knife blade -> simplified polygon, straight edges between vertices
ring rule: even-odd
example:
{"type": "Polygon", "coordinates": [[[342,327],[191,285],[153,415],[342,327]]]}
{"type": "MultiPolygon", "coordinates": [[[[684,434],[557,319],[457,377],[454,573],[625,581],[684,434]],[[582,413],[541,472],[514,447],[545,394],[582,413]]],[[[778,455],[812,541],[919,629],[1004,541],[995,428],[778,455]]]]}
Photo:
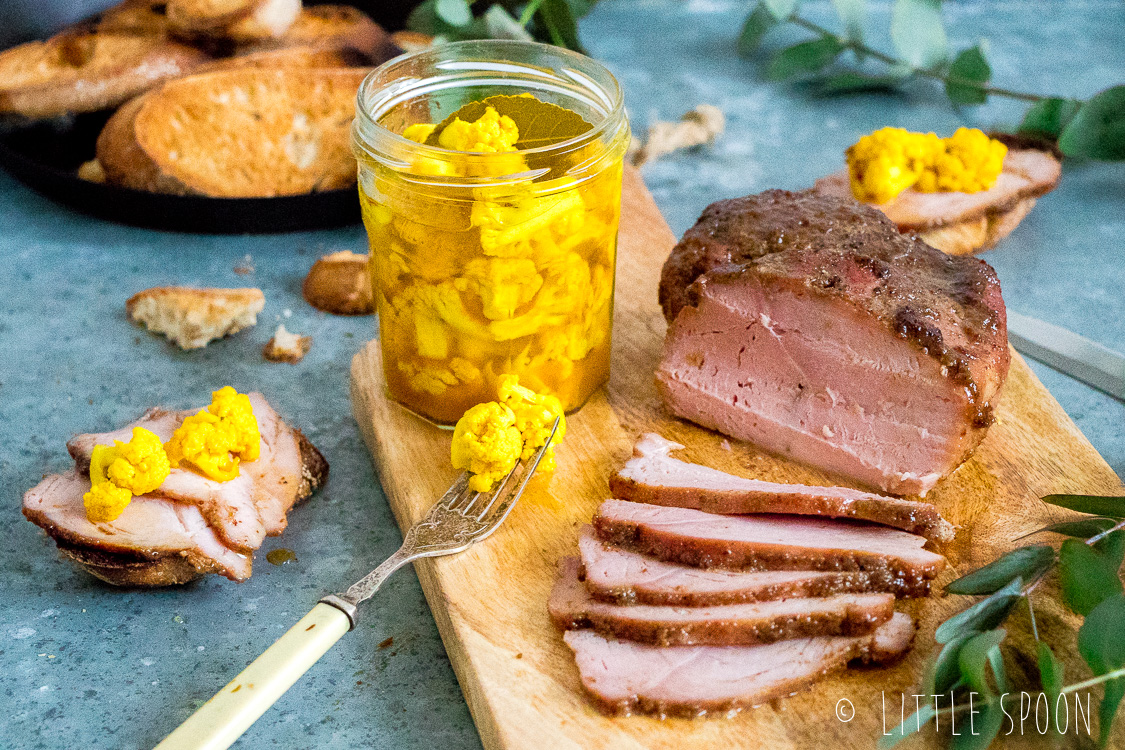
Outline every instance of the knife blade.
{"type": "Polygon", "coordinates": [[[1111,349],[1064,328],[1008,310],[1008,334],[1010,343],[1020,352],[1118,399],[1125,400],[1125,356],[1111,349]]]}

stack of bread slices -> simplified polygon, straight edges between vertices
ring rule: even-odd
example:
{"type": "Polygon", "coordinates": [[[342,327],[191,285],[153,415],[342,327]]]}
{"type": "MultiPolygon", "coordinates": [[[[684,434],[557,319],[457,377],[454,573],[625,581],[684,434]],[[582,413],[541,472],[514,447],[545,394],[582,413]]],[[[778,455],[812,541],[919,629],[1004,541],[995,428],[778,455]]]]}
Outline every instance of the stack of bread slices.
{"type": "Polygon", "coordinates": [[[675,459],[669,452],[683,447],[650,433],[635,446],[634,456],[609,483],[615,499],[605,501],[579,536],[579,556],[561,559],[558,578],[549,603],[551,618],[574,653],[583,687],[597,706],[605,712],[687,715],[728,712],[787,695],[854,661],[886,663],[902,657],[911,647],[916,626],[909,614],[894,611],[897,597],[924,597],[946,560],[924,546],[953,539],[954,529],[932,505],[840,487],[817,487],[750,480],[675,459]]]}
{"type": "Polygon", "coordinates": [[[324,5],[302,8],[300,0],[124,0],[120,4],[45,41],[29,42],[0,53],[0,120],[9,127],[47,120],[64,122],[78,114],[113,111],[96,145],[96,157],[79,168],[79,177],[147,191],[218,197],[271,197],[350,187],[356,179],[347,141],[355,94],[366,71],[402,51],[393,38],[362,12],[350,6],[324,5]]]}

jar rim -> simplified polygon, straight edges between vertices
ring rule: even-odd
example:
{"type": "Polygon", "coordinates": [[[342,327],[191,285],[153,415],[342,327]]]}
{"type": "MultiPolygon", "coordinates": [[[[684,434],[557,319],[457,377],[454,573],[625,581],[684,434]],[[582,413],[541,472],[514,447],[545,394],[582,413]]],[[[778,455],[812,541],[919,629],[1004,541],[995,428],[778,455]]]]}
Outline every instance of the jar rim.
{"type": "MultiPolygon", "coordinates": [[[[388,71],[414,61],[433,58],[435,65],[441,65],[444,57],[454,58],[444,64],[450,67],[473,63],[470,58],[458,63],[456,51],[487,50],[496,54],[476,55],[481,63],[490,63],[499,66],[514,66],[543,75],[545,68],[513,59],[513,53],[505,55],[504,50],[540,51],[572,63],[575,69],[571,73],[569,81],[601,95],[597,97],[609,105],[603,117],[592,128],[564,141],[544,146],[519,150],[523,154],[531,155],[570,151],[601,139],[620,126],[625,119],[624,96],[619,82],[605,66],[589,57],[570,50],[542,43],[518,40],[468,40],[445,43],[395,57],[371,71],[363,80],[356,95],[356,115],[352,139],[369,154],[374,140],[386,138],[397,148],[420,153],[436,153],[447,157],[452,154],[469,154],[479,158],[488,156],[479,152],[465,152],[410,140],[382,125],[377,117],[386,110],[369,106],[376,93],[372,88],[376,80],[388,71]],[[599,75],[605,81],[596,81],[589,73],[599,75]]],[[[392,100],[386,104],[387,110],[393,104],[392,100]]],[[[389,86],[383,86],[378,91],[385,91],[389,86]]]]}

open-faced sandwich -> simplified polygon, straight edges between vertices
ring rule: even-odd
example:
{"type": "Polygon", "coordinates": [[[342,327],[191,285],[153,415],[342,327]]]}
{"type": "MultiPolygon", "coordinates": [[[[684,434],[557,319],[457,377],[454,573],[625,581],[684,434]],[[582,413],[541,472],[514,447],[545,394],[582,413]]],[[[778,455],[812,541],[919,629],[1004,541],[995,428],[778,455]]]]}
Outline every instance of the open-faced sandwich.
{"type": "Polygon", "coordinates": [[[116,585],[159,586],[185,583],[213,572],[239,582],[251,576],[253,555],[267,535],[278,535],[286,529],[288,511],[326,481],[329,464],[300,430],[286,424],[260,393],[240,394],[228,386],[214,393],[211,405],[197,412],[151,409],[139,420],[113,432],[78,435],[66,444],[75,464],[70,471],[49,476],[23,496],[23,513],[29,520],[43,528],[56,542],[60,551],[98,578],[116,585]]]}
{"type": "Polygon", "coordinates": [[[989,137],[980,131],[962,128],[945,140],[932,133],[912,133],[900,128],[885,128],[864,137],[846,151],[848,168],[816,181],[815,190],[825,195],[855,198],[880,210],[904,232],[915,232],[927,243],[949,254],[960,255],[991,248],[1013,231],[1034,206],[1037,198],[1053,190],[1061,177],[1061,164],[1056,154],[1033,141],[1010,136],[989,137]]]}

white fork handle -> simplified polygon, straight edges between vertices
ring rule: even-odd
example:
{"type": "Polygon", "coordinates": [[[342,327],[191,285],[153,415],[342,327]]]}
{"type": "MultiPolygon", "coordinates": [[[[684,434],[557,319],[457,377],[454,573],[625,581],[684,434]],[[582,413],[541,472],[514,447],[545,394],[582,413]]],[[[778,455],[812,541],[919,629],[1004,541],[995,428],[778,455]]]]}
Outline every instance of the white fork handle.
{"type": "Polygon", "coordinates": [[[311,611],[157,746],[155,750],[224,750],[232,744],[349,630],[352,625],[347,614],[330,604],[318,603],[311,611]]]}

